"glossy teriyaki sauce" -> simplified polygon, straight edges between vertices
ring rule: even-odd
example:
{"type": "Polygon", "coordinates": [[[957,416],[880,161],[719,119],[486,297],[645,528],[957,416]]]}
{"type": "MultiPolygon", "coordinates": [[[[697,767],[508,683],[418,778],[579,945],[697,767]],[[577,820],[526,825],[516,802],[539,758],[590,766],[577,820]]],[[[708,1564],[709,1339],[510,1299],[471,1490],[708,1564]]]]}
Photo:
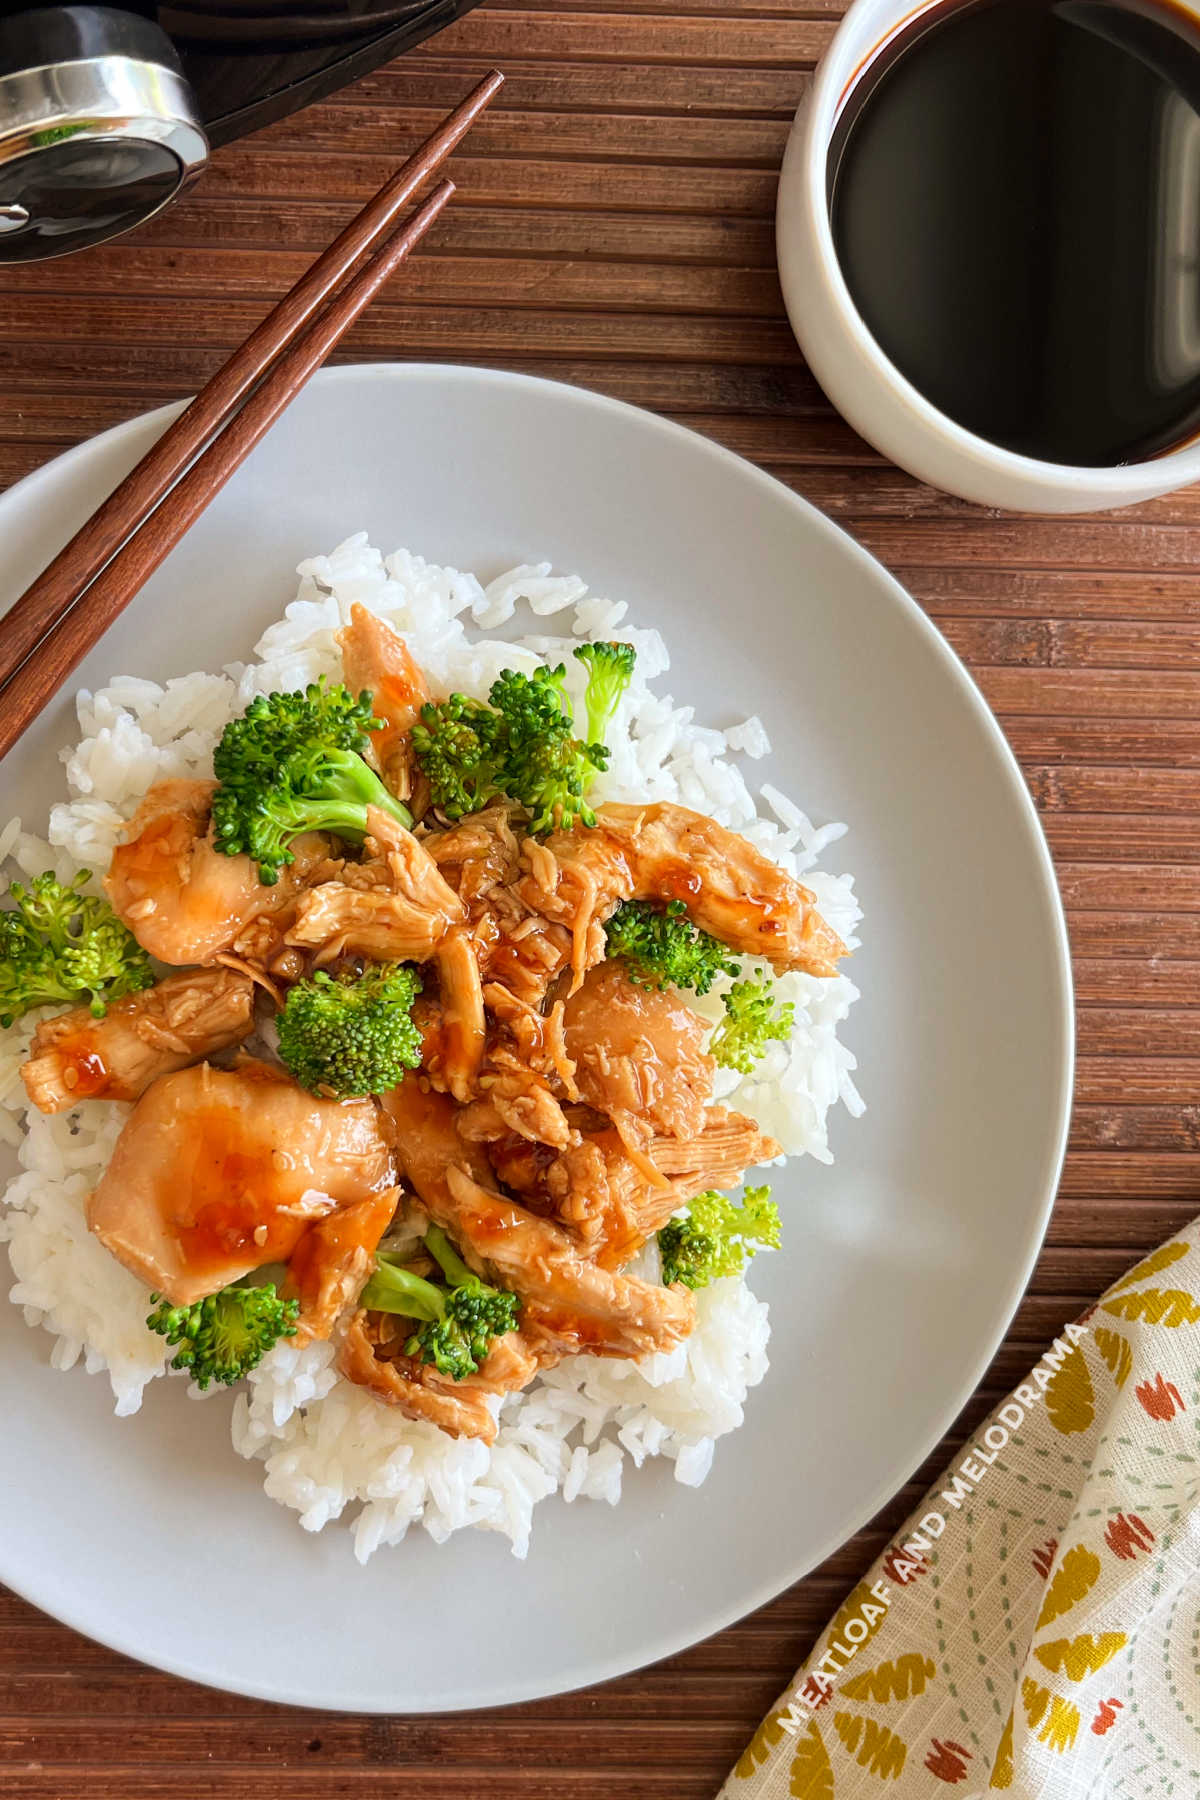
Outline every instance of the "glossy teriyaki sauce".
{"type": "Polygon", "coordinates": [[[1200,34],[1188,16],[1159,0],[969,0],[920,12],[860,73],[844,104],[829,156],[829,196],[835,246],[854,301],[879,345],[914,386],[951,419],[1000,446],[1049,461],[1096,466],[1147,459],[1200,431],[1200,34]]]}

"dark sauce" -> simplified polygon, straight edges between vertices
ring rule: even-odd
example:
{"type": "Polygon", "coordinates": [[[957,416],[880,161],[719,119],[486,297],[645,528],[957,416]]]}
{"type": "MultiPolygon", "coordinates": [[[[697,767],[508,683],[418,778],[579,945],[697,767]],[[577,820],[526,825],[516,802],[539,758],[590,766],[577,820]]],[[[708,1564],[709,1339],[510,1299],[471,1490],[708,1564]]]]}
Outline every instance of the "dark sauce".
{"type": "Polygon", "coordinates": [[[952,420],[998,445],[1046,461],[1096,466],[1143,460],[1176,446],[1200,430],[1200,36],[1193,21],[1157,0],[1132,5],[1093,0],[970,0],[921,12],[875,55],[849,92],[831,145],[828,177],[833,236],[854,303],[883,351],[917,389],[952,420]]]}

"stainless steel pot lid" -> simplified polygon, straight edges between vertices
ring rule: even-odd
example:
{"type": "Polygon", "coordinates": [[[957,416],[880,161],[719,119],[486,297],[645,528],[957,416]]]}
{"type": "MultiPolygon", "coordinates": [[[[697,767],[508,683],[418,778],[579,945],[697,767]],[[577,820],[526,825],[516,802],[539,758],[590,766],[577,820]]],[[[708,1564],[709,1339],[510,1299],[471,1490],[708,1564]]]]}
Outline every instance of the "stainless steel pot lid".
{"type": "Polygon", "coordinates": [[[89,246],[128,231],[167,205],[204,168],[209,148],[178,58],[169,38],[149,20],[113,7],[64,6],[27,10],[0,23],[0,262],[36,260],[89,246]]]}

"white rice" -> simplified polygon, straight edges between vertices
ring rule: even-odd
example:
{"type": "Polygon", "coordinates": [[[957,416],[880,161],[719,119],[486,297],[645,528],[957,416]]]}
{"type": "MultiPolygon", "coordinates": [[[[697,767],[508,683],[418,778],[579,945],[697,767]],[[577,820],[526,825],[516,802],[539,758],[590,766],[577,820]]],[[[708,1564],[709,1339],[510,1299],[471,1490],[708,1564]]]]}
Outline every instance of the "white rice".
{"type": "MultiPolygon", "coordinates": [[[[577,576],[554,576],[548,564],[521,565],[488,583],[401,550],[384,559],[361,534],[300,565],[298,596],[256,646],[255,661],[157,683],[127,675],[76,698],[82,741],[62,753],[69,799],[51,808],[47,843],[13,820],[0,831],[0,861],[30,877],[48,867],[67,880],[83,867],[102,875],[125,823],[149,785],[167,776],[210,775],[212,749],[223,727],[256,693],[301,686],[323,674],[341,678],[335,636],[357,600],[401,631],[434,687],[483,697],[500,669],[566,661],[572,690],[581,691],[584,672],[569,654],[580,638],[620,636],[638,648],[636,675],[609,735],[611,766],[593,797],[627,801],[678,800],[737,830],[815,891],[825,917],[852,947],[860,915],[851,878],[818,870],[816,861],[846,830],[842,825],[816,826],[786,795],[765,784],[756,800],[734,755],[757,759],[770,752],[767,731],[757,716],[715,729],[653,686],[671,665],[660,634],[626,624],[627,604],[591,594],[577,576]],[[561,632],[506,641],[481,635],[511,623],[520,604],[561,632]]],[[[497,1402],[500,1430],[492,1448],[407,1420],[336,1375],[333,1345],[276,1346],[233,1402],[231,1428],[236,1451],[263,1462],[266,1493],[295,1511],[308,1531],[349,1516],[360,1561],[419,1522],[438,1543],[466,1525],[505,1532],[519,1557],[528,1549],[534,1505],[550,1495],[618,1502],[626,1460],[668,1457],[681,1484],[698,1486],[710,1469],[715,1441],[741,1424],[747,1393],[767,1372],[768,1310],[741,1278],[721,1280],[699,1294],[697,1330],[676,1352],[635,1362],[578,1357],[545,1372],[529,1390],[497,1402]]],[[[0,1135],[17,1145],[21,1172],[8,1184],[0,1227],[16,1279],[9,1298],[53,1335],[52,1364],[108,1372],[118,1416],[137,1411],[146,1382],[165,1372],[168,1350],[146,1327],[147,1291],[86,1232],[83,1211],[129,1109],[118,1103],[94,1103],[49,1119],[27,1106],[18,1073],[34,1020],[0,1037],[0,1135]]],[[[863,1108],[852,1079],[855,1060],[836,1034],[858,992],[850,981],[789,974],[779,992],[796,1005],[792,1040],[772,1046],[752,1077],[720,1072],[716,1097],[751,1114],[791,1153],[830,1161],[825,1120],[839,1100],[856,1116],[863,1108]]],[[[719,989],[698,1005],[715,1020],[721,1015],[719,989]]]]}

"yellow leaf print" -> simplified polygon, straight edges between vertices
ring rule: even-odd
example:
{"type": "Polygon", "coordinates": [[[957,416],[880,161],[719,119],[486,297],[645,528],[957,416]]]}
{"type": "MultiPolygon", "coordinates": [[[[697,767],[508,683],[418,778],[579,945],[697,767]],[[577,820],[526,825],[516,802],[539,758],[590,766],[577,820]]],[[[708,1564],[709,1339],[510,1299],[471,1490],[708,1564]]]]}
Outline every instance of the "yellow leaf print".
{"type": "Polygon", "coordinates": [[[1083,1546],[1077,1545],[1067,1551],[1047,1587],[1036,1626],[1039,1630],[1066,1612],[1090,1590],[1099,1576],[1101,1567],[1099,1557],[1083,1546]]]}
{"type": "Polygon", "coordinates": [[[1021,1691],[1022,1703],[1031,1729],[1036,1728],[1045,1713],[1051,1698],[1049,1690],[1027,1677],[1022,1680],[1021,1691]]]}
{"type": "Polygon", "coordinates": [[[1060,1754],[1073,1746],[1081,1721],[1078,1709],[1071,1703],[1057,1696],[1051,1696],[1048,1690],[1026,1677],[1022,1682],[1021,1696],[1031,1730],[1041,1726],[1037,1731],[1037,1739],[1060,1754]]]}
{"type": "Polygon", "coordinates": [[[1080,1348],[1076,1347],[1071,1350],[1053,1376],[1045,1393],[1046,1409],[1051,1422],[1060,1433],[1066,1435],[1087,1430],[1095,1418],[1094,1392],[1086,1361],[1080,1348]]]}
{"type": "Polygon", "coordinates": [[[771,1752],[784,1736],[784,1728],[780,1722],[781,1713],[777,1711],[770,1714],[763,1720],[735,1766],[734,1773],[739,1779],[748,1779],[752,1777],[756,1769],[769,1761],[771,1752]]]}
{"type": "Polygon", "coordinates": [[[859,1766],[884,1779],[895,1779],[902,1773],[907,1753],[907,1745],[886,1727],[861,1715],[839,1712],[834,1717],[835,1729],[848,1751],[855,1756],[859,1766]]]}
{"type": "Polygon", "coordinates": [[[934,1661],[919,1653],[906,1653],[842,1682],[841,1691],[845,1697],[861,1701],[865,1700],[882,1704],[892,1700],[902,1700],[921,1695],[936,1673],[934,1661]]]}
{"type": "Polygon", "coordinates": [[[1071,1749],[1074,1745],[1081,1721],[1077,1706],[1056,1695],[1051,1702],[1050,1713],[1037,1734],[1039,1741],[1046,1744],[1058,1754],[1071,1749]]]}
{"type": "Polygon", "coordinates": [[[1093,1334],[1097,1346],[1114,1377],[1115,1384],[1119,1389],[1123,1386],[1133,1366],[1132,1350],[1128,1341],[1122,1334],[1098,1325],[1093,1334]]]}
{"type": "Polygon", "coordinates": [[[1128,1641],[1125,1633],[1113,1632],[1095,1636],[1084,1633],[1072,1639],[1058,1639],[1036,1646],[1033,1652],[1044,1667],[1054,1673],[1064,1672],[1071,1681],[1079,1682],[1105,1665],[1128,1641]]]}
{"type": "Polygon", "coordinates": [[[1104,1310],[1110,1314],[1132,1320],[1143,1320],[1148,1324],[1174,1327],[1200,1321],[1200,1310],[1190,1294],[1180,1289],[1149,1289],[1134,1293],[1126,1293],[1104,1303],[1104,1310]]]}
{"type": "Polygon", "coordinates": [[[829,1758],[818,1729],[814,1720],[799,1741],[790,1772],[790,1792],[794,1800],[834,1800],[834,1780],[829,1758]]]}
{"type": "Polygon", "coordinates": [[[1107,1291],[1104,1298],[1119,1293],[1143,1280],[1155,1275],[1187,1255],[1190,1247],[1187,1243],[1176,1240],[1163,1246],[1139,1263],[1107,1291]]]}
{"type": "Polygon", "coordinates": [[[1011,1787],[1013,1776],[1012,1751],[1013,1747],[1014,1714],[1011,1710],[996,1750],[989,1786],[989,1790],[1002,1790],[1011,1787]]]}

